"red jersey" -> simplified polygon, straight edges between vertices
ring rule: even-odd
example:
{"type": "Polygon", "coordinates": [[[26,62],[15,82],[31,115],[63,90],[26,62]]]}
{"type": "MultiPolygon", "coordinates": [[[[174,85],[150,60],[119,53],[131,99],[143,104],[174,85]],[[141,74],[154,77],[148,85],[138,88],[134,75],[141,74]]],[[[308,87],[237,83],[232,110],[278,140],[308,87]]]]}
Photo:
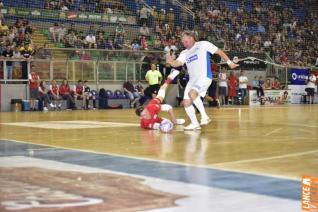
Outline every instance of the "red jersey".
{"type": "Polygon", "coordinates": [[[146,109],[149,111],[150,115],[150,119],[141,119],[140,126],[141,128],[148,129],[153,129],[155,123],[161,123],[162,119],[163,118],[158,117],[158,113],[160,112],[161,108],[161,101],[157,98],[153,98],[148,104],[145,109],[146,109]]]}
{"type": "Polygon", "coordinates": [[[58,94],[59,89],[57,85],[51,85],[51,90],[50,88],[51,92],[55,95],[59,95],[58,94]]]}
{"type": "Polygon", "coordinates": [[[67,94],[65,93],[70,93],[70,87],[67,85],[60,85],[59,89],[59,93],[62,95],[67,94]]]}
{"type": "Polygon", "coordinates": [[[79,85],[76,85],[75,88],[75,94],[80,95],[84,94],[83,93],[83,86],[79,85]]]}
{"type": "Polygon", "coordinates": [[[32,71],[29,75],[29,80],[30,88],[35,89],[39,88],[38,87],[38,83],[37,80],[39,80],[39,75],[37,73],[33,72],[32,71]],[[32,83],[31,80],[34,80],[32,83]]]}

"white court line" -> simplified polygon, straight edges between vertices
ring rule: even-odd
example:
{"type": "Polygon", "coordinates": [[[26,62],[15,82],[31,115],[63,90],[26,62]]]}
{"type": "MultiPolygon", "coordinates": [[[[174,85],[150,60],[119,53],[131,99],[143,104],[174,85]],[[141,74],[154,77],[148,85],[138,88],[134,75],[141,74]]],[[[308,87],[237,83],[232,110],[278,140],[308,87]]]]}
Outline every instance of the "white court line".
{"type": "Polygon", "coordinates": [[[266,137],[275,133],[281,130],[282,130],[282,128],[278,128],[264,135],[265,137],[266,135],[266,137]]]}
{"type": "Polygon", "coordinates": [[[302,152],[287,154],[276,156],[269,157],[259,158],[244,160],[240,160],[227,162],[211,164],[214,166],[218,166],[229,165],[238,164],[247,163],[263,161],[270,160],[286,158],[291,157],[300,156],[308,154],[318,153],[318,149],[314,150],[302,152]]]}
{"type": "Polygon", "coordinates": [[[40,151],[49,150],[53,150],[57,148],[53,147],[55,148],[52,147],[48,147],[50,148],[41,148],[35,149],[29,148],[31,149],[25,149],[28,151],[40,151]]]}
{"type": "Polygon", "coordinates": [[[47,144],[29,142],[25,141],[21,141],[12,139],[0,138],[2,140],[11,141],[19,143],[30,144],[39,145],[56,148],[57,149],[63,149],[67,150],[84,152],[89,153],[105,155],[109,156],[120,157],[130,159],[142,160],[147,161],[163,163],[169,164],[178,165],[189,167],[198,168],[213,169],[223,171],[227,171],[237,173],[248,174],[262,176],[271,177],[280,179],[289,180],[301,181],[301,179],[297,177],[293,177],[280,175],[270,174],[265,173],[256,171],[251,171],[235,170],[223,167],[218,167],[213,165],[215,164],[209,165],[202,165],[190,164],[181,162],[169,161],[157,159],[151,159],[143,157],[131,156],[124,155],[112,153],[99,152],[91,150],[82,149],[70,148],[60,146],[56,146],[47,144]]]}

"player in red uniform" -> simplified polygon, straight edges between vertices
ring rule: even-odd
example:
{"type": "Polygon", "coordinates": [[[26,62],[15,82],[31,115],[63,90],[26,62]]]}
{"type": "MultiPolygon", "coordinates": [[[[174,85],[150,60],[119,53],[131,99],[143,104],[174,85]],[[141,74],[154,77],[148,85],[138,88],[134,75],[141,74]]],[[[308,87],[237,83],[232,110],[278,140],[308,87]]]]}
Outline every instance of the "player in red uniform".
{"type": "Polygon", "coordinates": [[[160,125],[160,124],[164,119],[158,116],[159,111],[167,111],[173,124],[177,124],[180,125],[184,124],[185,120],[183,119],[176,119],[173,112],[172,106],[171,106],[167,104],[162,104],[163,101],[165,96],[165,92],[168,86],[167,82],[165,84],[161,86],[160,90],[158,91],[158,95],[153,99],[144,107],[140,107],[136,109],[136,114],[141,117],[140,118],[140,127],[146,129],[159,129],[160,125]]]}

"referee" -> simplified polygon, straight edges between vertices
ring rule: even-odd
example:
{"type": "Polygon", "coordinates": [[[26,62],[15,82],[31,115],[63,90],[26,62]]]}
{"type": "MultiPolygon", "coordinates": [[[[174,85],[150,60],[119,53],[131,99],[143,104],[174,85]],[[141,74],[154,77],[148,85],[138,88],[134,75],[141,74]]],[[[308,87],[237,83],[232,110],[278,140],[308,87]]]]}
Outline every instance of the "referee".
{"type": "Polygon", "coordinates": [[[151,96],[152,98],[156,97],[157,94],[160,88],[161,81],[162,79],[162,75],[160,71],[156,69],[156,64],[151,64],[151,70],[147,71],[146,75],[145,76],[146,81],[149,83],[149,87],[145,90],[146,95],[151,96]]]}

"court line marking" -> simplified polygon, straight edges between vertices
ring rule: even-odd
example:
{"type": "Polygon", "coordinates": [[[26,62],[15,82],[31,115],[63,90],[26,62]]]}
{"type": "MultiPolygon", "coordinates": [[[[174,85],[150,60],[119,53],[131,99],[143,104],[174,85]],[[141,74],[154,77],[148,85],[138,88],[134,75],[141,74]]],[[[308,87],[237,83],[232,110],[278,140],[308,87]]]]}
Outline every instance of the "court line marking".
{"type": "Polygon", "coordinates": [[[286,155],[273,156],[269,157],[259,158],[244,160],[231,161],[229,162],[217,163],[213,164],[214,166],[225,165],[240,164],[244,163],[257,162],[261,161],[270,160],[286,158],[291,157],[300,156],[308,154],[318,153],[318,149],[314,150],[295,153],[285,154],[286,155]]]}
{"type": "Polygon", "coordinates": [[[265,134],[264,136],[266,136],[266,137],[271,135],[275,133],[280,131],[281,129],[282,131],[282,128],[278,128],[274,130],[273,130],[270,132],[265,134]]]}
{"type": "Polygon", "coordinates": [[[39,145],[56,148],[57,149],[61,149],[84,152],[111,156],[115,156],[124,158],[128,158],[153,162],[164,163],[168,164],[179,165],[189,167],[199,168],[212,169],[223,171],[227,171],[237,173],[249,174],[254,175],[263,176],[281,179],[288,180],[301,181],[301,177],[282,176],[284,175],[269,174],[265,173],[256,171],[255,172],[251,171],[235,170],[229,168],[221,167],[214,166],[214,164],[208,165],[201,165],[182,163],[183,162],[168,161],[141,157],[133,156],[122,155],[114,153],[97,152],[97,151],[82,149],[64,147],[46,144],[23,141],[12,139],[0,138],[0,140],[17,142],[18,143],[31,144],[35,145],[39,145]]]}
{"type": "Polygon", "coordinates": [[[49,148],[40,148],[34,149],[30,148],[25,150],[30,151],[41,151],[50,150],[54,150],[57,148],[53,147],[55,148],[51,147],[47,147],[49,148]]]}

